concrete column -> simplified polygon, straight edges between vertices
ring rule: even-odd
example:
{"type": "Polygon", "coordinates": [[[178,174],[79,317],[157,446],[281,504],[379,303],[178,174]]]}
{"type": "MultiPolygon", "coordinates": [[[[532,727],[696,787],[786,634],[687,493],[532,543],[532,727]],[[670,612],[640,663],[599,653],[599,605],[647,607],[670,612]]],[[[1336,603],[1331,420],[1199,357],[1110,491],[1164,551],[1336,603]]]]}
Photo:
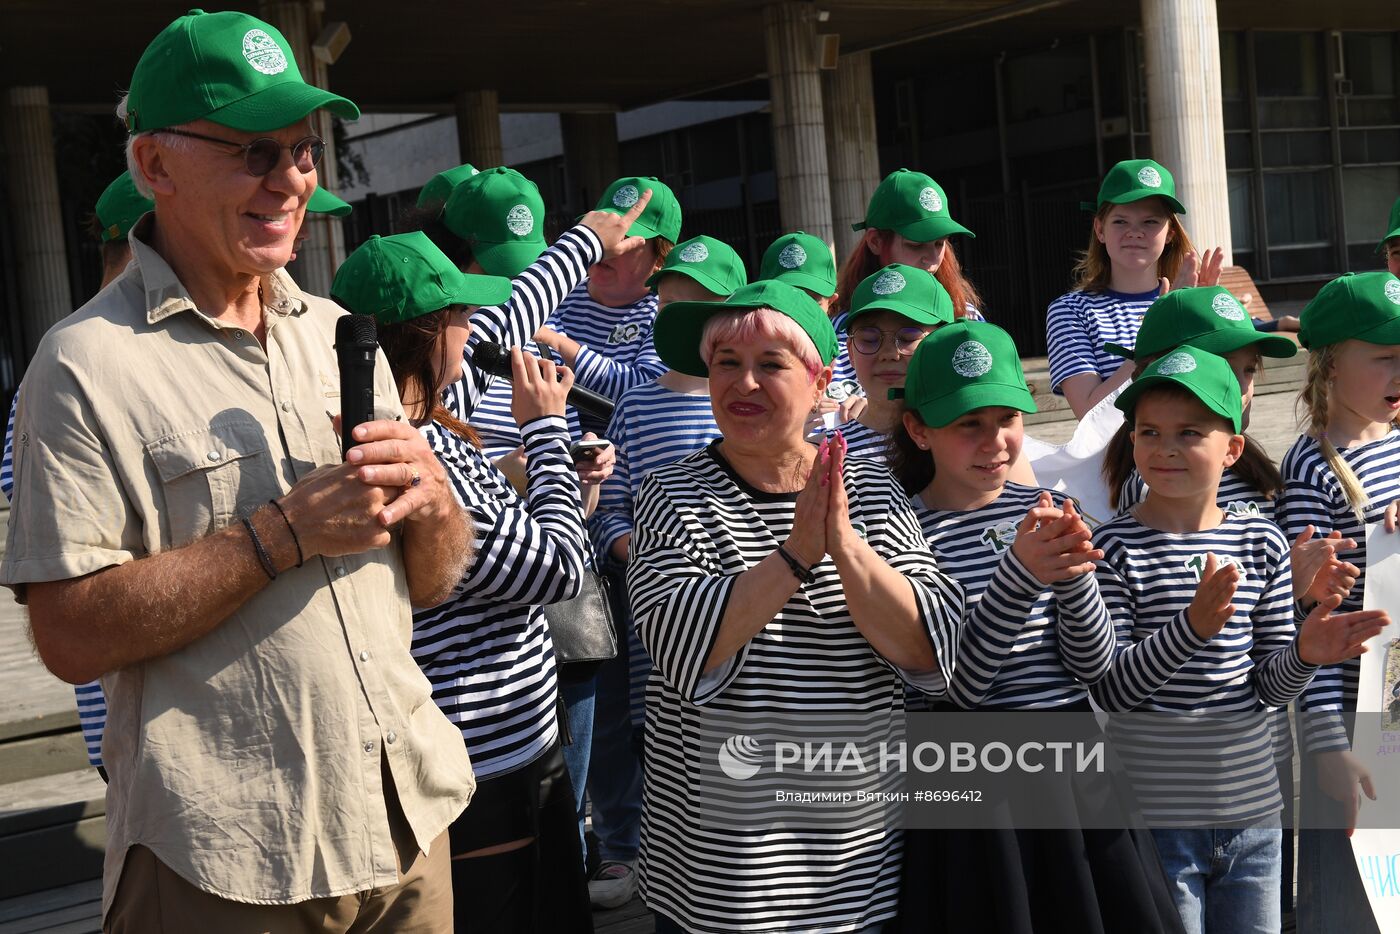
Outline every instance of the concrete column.
{"type": "Polygon", "coordinates": [[[815,24],[818,11],[815,4],[783,0],[764,7],[765,32],[770,90],[775,165],[783,230],[787,231],[801,229],[829,242],[833,241],[831,196],[815,24]]]}
{"type": "Polygon", "coordinates": [[[1177,183],[1177,197],[1188,210],[1183,222],[1198,249],[1221,247],[1226,265],[1233,263],[1221,96],[1222,92],[1216,0],[1141,0],[1152,156],[1172,171],[1177,183]]]}
{"type": "Polygon", "coordinates": [[[567,206],[570,213],[580,213],[591,209],[609,184],[620,176],[620,157],[616,115],[612,113],[560,113],[560,120],[568,188],[567,195],[567,206]]]}
{"type": "Polygon", "coordinates": [[[838,265],[852,251],[862,234],[851,230],[851,225],[863,220],[869,198],[880,181],[870,52],[840,55],[837,69],[822,72],[825,124],[835,242],[838,265]]]}
{"type": "Polygon", "coordinates": [[[499,166],[504,163],[499,106],[499,96],[496,90],[463,91],[456,96],[455,103],[460,160],[482,169],[499,166]]]}
{"type": "Polygon", "coordinates": [[[4,95],[3,134],[6,155],[5,170],[17,272],[18,293],[25,347],[20,350],[28,360],[46,331],[74,310],[72,299],[56,169],[52,125],[47,88],[42,86],[9,87],[4,95]]]}
{"type": "MultiPolygon", "coordinates": [[[[276,26],[288,42],[305,82],[329,90],[328,67],[314,56],[311,45],[322,27],[321,4],[308,0],[264,0],[260,4],[260,17],[276,26]]],[[[302,229],[309,235],[291,271],[301,288],[311,294],[328,295],[335,271],[345,256],[343,229],[340,220],[329,216],[306,213],[302,229]]],[[[318,185],[334,193],[339,183],[335,152],[332,115],[327,111],[319,109],[310,116],[312,131],[326,142],[325,154],[317,168],[318,185]]]]}

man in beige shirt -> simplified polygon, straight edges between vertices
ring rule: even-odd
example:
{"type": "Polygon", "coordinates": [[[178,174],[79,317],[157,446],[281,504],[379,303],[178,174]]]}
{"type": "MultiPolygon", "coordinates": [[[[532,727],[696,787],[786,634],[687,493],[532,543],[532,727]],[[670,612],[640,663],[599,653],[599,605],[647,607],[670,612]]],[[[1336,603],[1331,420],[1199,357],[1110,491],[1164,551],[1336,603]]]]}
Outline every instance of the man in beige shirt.
{"type": "Polygon", "coordinates": [[[412,605],[433,605],[451,592],[470,554],[470,531],[425,440],[406,423],[383,356],[376,369],[376,420],[357,428],[346,464],[332,420],[339,410],[334,334],[338,307],[301,292],[283,271],[312,190],[321,147],[306,117],[321,106],[353,119],[354,104],[303,83],[286,42],[274,28],[244,14],[191,12],[160,33],[138,63],[125,107],[133,178],[157,206],[129,235],[134,261],[117,280],[47,334],[27,372],[15,427],[15,485],[7,551],[0,577],[29,608],[35,644],[49,670],[75,684],[101,676],[110,708],[103,753],[110,775],[103,928],[112,931],[442,931],[452,926],[445,829],[469,802],[475,784],[460,733],[441,713],[409,652],[412,605]]]}

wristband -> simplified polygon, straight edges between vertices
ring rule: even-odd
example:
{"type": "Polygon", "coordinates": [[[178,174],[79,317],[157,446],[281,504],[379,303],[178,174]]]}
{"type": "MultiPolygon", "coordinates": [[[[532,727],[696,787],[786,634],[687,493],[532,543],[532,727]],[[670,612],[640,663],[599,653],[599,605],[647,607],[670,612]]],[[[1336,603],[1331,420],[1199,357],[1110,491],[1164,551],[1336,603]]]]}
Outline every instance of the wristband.
{"type": "Polygon", "coordinates": [[[249,535],[263,569],[270,580],[275,580],[278,575],[270,556],[261,542],[249,517],[243,517],[241,520],[249,535]]]}
{"type": "Polygon", "coordinates": [[[788,566],[795,577],[803,584],[810,584],[815,582],[816,578],[810,569],[804,567],[781,545],[776,549],[779,555],[788,566]]]}
{"type": "Polygon", "coordinates": [[[274,506],[282,517],[294,541],[298,555],[297,568],[301,568],[304,563],[304,555],[297,534],[283,508],[276,499],[272,499],[268,502],[274,506]]]}

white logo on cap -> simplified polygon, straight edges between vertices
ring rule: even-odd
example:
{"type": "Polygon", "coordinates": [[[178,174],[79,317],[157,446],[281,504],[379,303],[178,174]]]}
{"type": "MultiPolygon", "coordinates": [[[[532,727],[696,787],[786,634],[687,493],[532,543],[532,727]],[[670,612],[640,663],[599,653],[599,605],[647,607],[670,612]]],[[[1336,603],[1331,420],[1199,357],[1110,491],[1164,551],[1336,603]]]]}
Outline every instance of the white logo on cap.
{"type": "Polygon", "coordinates": [[[621,187],[615,192],[612,199],[612,203],[618,208],[627,209],[631,208],[640,199],[640,193],[637,187],[629,184],[621,187]]]}
{"type": "Polygon", "coordinates": [[[1150,166],[1144,166],[1137,174],[1138,181],[1144,186],[1152,188],[1159,188],[1162,184],[1162,178],[1159,172],[1154,168],[1150,166]]]}
{"type": "Polygon", "coordinates": [[[703,243],[696,242],[687,246],[680,251],[679,257],[683,262],[690,263],[696,263],[705,261],[710,255],[707,246],[703,243]]]}
{"type": "Polygon", "coordinates": [[[974,340],[962,342],[954,351],[951,362],[952,367],[957,374],[966,378],[975,378],[985,374],[990,370],[993,364],[993,358],[988,349],[981,342],[974,340]]]}
{"type": "Polygon", "coordinates": [[[1243,321],[1246,313],[1233,296],[1226,294],[1218,294],[1212,302],[1212,309],[1221,318],[1233,321],[1243,321]]]}
{"type": "Polygon", "coordinates": [[[1385,283],[1384,291],[1387,298],[1394,304],[1400,305],[1400,281],[1394,280],[1390,280],[1385,283]]]}
{"type": "Polygon", "coordinates": [[[1158,375],[1169,376],[1193,372],[1197,367],[1197,362],[1189,353],[1178,351],[1164,358],[1159,365],[1157,371],[1158,375]]]}
{"type": "Polygon", "coordinates": [[[802,246],[796,243],[791,243],[780,252],[778,259],[779,265],[786,269],[796,269],[802,266],[807,260],[807,255],[802,246]]]}
{"type": "Polygon", "coordinates": [[[919,203],[925,210],[935,213],[940,212],[943,208],[943,201],[936,189],[932,187],[924,187],[919,194],[919,203]]]}
{"type": "Polygon", "coordinates": [[[282,50],[271,36],[261,29],[251,29],[244,35],[242,42],[242,55],[255,70],[266,75],[274,75],[282,73],[288,66],[288,61],[282,50]]]}
{"type": "Polygon", "coordinates": [[[523,204],[518,204],[510,209],[506,217],[506,227],[517,236],[525,236],[531,233],[535,223],[533,215],[527,206],[523,204]]]}
{"type": "Polygon", "coordinates": [[[906,287],[906,280],[898,271],[888,270],[878,276],[872,286],[872,291],[877,295],[888,295],[900,292],[906,287]]]}

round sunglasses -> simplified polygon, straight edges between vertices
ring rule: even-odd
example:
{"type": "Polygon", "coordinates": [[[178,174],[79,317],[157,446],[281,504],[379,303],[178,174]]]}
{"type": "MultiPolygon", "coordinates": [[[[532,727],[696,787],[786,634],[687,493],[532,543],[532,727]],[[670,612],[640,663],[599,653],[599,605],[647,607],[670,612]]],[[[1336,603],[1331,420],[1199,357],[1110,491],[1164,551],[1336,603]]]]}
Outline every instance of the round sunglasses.
{"type": "Polygon", "coordinates": [[[893,331],[888,331],[872,326],[863,326],[850,331],[852,347],[858,352],[865,355],[875,355],[884,346],[886,337],[892,337],[897,354],[911,355],[919,343],[927,334],[926,330],[916,327],[903,327],[893,331]]]}
{"type": "Polygon", "coordinates": [[[275,169],[280,162],[283,150],[290,150],[294,166],[303,174],[310,173],[320,161],[324,153],[326,143],[319,136],[308,136],[288,146],[270,137],[257,138],[248,144],[169,127],[158,132],[225,145],[241,151],[248,174],[254,177],[263,177],[275,169]]]}

